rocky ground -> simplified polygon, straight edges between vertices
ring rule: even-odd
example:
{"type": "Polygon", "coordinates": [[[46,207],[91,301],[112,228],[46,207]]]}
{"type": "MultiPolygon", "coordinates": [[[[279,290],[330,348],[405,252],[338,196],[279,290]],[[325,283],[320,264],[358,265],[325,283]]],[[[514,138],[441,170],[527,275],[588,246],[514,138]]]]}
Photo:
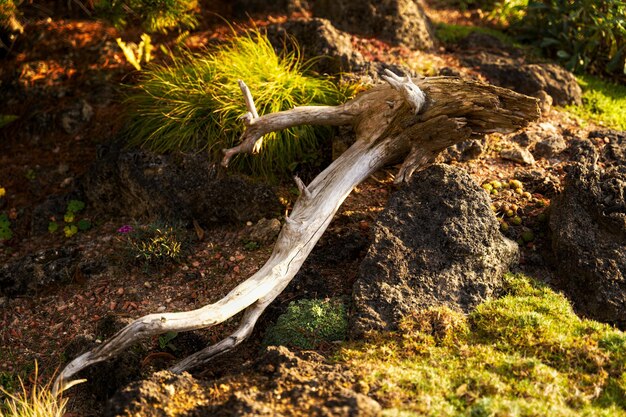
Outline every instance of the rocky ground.
{"type": "MultiPolygon", "coordinates": [[[[174,361],[222,338],[237,326],[233,319],[217,327],[177,336],[172,350],[162,337],[149,340],[112,361],[85,371],[89,382],[70,394],[69,415],[144,415],[152,407],[151,415],[379,415],[382,406],[367,395],[354,371],[332,360],[335,344],[321,346],[316,352],[293,352],[284,347],[261,347],[264,331],[294,299],[340,297],[349,303],[350,337],[357,338],[371,330],[395,330],[405,313],[440,304],[466,313],[501,291],[503,273],[510,269],[528,274],[567,294],[579,314],[619,326],[626,327],[626,271],[625,134],[571,118],[557,106],[581,102],[580,88],[570,73],[486,34],[474,33],[454,43],[442,44],[429,26],[417,27],[407,18],[424,12],[412,4],[405,16],[373,17],[370,25],[337,16],[367,16],[354,2],[342,1],[333,6],[321,1],[306,10],[293,5],[268,12],[251,0],[247,19],[223,4],[204,11],[202,25],[185,40],[192,49],[224,37],[229,29],[211,11],[237,22],[263,28],[278,46],[283,32],[297,38],[306,57],[323,55],[315,70],[376,83],[383,67],[426,75],[453,75],[489,81],[539,98],[543,116],[521,132],[507,135],[495,134],[453,147],[403,189],[393,186],[394,166],[376,173],[350,195],[296,278],[262,317],[249,341],[193,376],[178,377],[162,371],[174,361]]],[[[285,215],[296,198],[292,184],[271,185],[219,170],[205,155],[160,155],[121,146],[116,135],[122,123],[121,83],[133,83],[137,75],[115,43],[117,29],[73,11],[48,6],[28,12],[26,30],[2,58],[0,69],[2,111],[20,116],[0,131],[0,188],[0,209],[10,224],[11,236],[0,243],[0,384],[14,384],[16,375],[33,381],[32,364],[38,360],[42,382],[76,355],[101,342],[132,319],[154,312],[187,310],[216,301],[258,269],[268,257],[285,215]],[[144,263],[128,254],[136,232],[154,233],[154,229],[183,245],[182,255],[173,263],[144,263]],[[85,203],[74,215],[89,225],[66,237],[63,230],[71,201],[85,203]],[[51,221],[59,225],[56,233],[49,232],[51,221]]],[[[472,13],[426,7],[433,20],[471,24],[478,18],[472,13]]],[[[175,37],[162,35],[152,42],[171,46],[175,37]]],[[[138,27],[120,34],[125,38],[138,37],[138,27]]],[[[349,134],[338,132],[338,142],[349,142],[349,134]]]]}

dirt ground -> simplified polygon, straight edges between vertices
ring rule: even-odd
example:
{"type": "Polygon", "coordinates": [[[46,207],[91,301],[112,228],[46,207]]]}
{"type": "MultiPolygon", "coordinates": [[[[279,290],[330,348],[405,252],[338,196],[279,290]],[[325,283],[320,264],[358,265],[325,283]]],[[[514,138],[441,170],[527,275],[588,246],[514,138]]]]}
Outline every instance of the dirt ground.
{"type": "MultiPolygon", "coordinates": [[[[217,300],[259,268],[271,253],[271,244],[252,250],[246,247],[247,225],[225,225],[207,232],[201,240],[195,230],[187,230],[187,250],[182,262],[151,270],[127,263],[119,254],[123,251],[124,238],[117,230],[135,220],[126,218],[92,218],[93,227],[68,239],[61,234],[31,236],[30,227],[34,208],[52,195],[68,192],[96,158],[97,146],[112,139],[122,124],[121,83],[132,84],[137,74],[114,41],[119,36],[129,39],[141,32],[139,28],[130,28],[122,34],[108,24],[86,18],[78,9],[69,11],[51,1],[25,15],[26,31],[0,60],[0,112],[18,115],[19,119],[0,130],[0,186],[6,189],[6,196],[0,200],[0,210],[9,214],[14,238],[0,242],[0,265],[46,248],[79,248],[82,257],[107,265],[88,277],[75,273],[65,281],[13,299],[0,298],[0,374],[15,374],[33,380],[33,361],[39,363],[39,378],[44,382],[76,352],[76,339],[87,345],[106,334],[102,329],[103,318],[119,322],[154,312],[188,310],[217,300]],[[83,100],[89,103],[94,113],[89,122],[75,130],[63,128],[63,115],[83,100]]],[[[327,256],[352,237],[368,240],[370,226],[392,192],[394,167],[386,168],[360,186],[349,196],[303,270],[316,269],[325,281],[317,283],[303,272],[262,318],[253,337],[234,353],[220,359],[201,375],[207,378],[223,377],[235,363],[242,363],[256,355],[265,326],[281,312],[290,300],[304,296],[349,295],[363,250],[344,262],[332,262],[327,256]]],[[[461,67],[456,54],[443,48],[431,53],[413,52],[374,40],[354,37],[354,43],[369,59],[411,63],[415,66],[450,67],[471,75],[473,69],[461,67]]],[[[177,352],[165,349],[157,338],[144,344],[139,367],[143,373],[161,368],[207,343],[215,343],[237,324],[232,319],[220,326],[194,333],[187,343],[179,339],[177,352]]],[[[512,179],[520,166],[500,158],[496,150],[503,139],[495,134],[488,141],[488,150],[477,160],[459,163],[481,184],[486,181],[512,179]]],[[[228,6],[218,5],[204,13],[200,28],[187,40],[193,48],[229,32],[227,25],[209,12],[228,16],[228,6]]],[[[102,397],[109,395],[112,389],[81,389],[77,398],[70,397],[70,415],[100,415],[102,397]]],[[[521,267],[528,267],[550,280],[550,274],[536,255],[544,249],[544,234],[524,245],[521,267]]],[[[559,131],[568,130],[583,138],[593,125],[580,126],[561,111],[553,110],[539,121],[559,131]]],[[[536,203],[550,198],[536,193],[531,201],[505,195],[495,199],[519,203],[529,218],[535,218],[546,209],[536,203]]],[[[452,11],[430,10],[431,17],[454,23],[471,22],[476,16],[452,11]]],[[[532,168],[562,179],[564,160],[539,160],[532,168]]],[[[272,16],[238,22],[246,25],[285,20],[287,16],[272,16]]],[[[152,42],[165,45],[174,41],[174,36],[156,35],[152,42]]],[[[289,198],[290,184],[285,184],[279,192],[289,198]]],[[[164,58],[156,51],[155,62],[164,58]]]]}

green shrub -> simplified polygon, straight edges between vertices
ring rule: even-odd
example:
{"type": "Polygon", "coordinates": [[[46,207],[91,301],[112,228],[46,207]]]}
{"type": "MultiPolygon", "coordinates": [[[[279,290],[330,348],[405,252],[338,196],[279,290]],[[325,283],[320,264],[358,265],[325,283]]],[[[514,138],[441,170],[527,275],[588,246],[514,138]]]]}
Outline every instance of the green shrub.
{"type": "Polygon", "coordinates": [[[544,0],[529,2],[525,16],[515,28],[524,39],[540,46],[548,56],[558,59],[569,69],[574,71],[583,70],[597,74],[626,75],[626,0],[544,0]]]}
{"type": "Polygon", "coordinates": [[[337,356],[337,360],[346,364],[363,378],[363,386],[369,388],[386,409],[382,414],[389,416],[608,416],[626,416],[626,334],[607,325],[577,317],[565,297],[522,276],[508,276],[508,295],[501,298],[483,303],[468,317],[445,308],[435,308],[408,316],[403,321],[398,332],[372,335],[367,341],[346,345],[337,356]]]}
{"type": "MultiPolygon", "coordinates": [[[[188,54],[167,66],[153,67],[142,74],[139,85],[127,100],[132,116],[127,133],[131,144],[142,145],[156,151],[208,149],[216,159],[221,159],[221,149],[236,145],[243,130],[243,123],[239,118],[248,111],[237,81],[243,79],[250,89],[260,115],[289,109],[303,105],[336,105],[346,100],[354,90],[349,88],[338,88],[330,79],[303,75],[307,67],[296,52],[278,56],[266,37],[256,32],[249,32],[200,55],[188,54]]],[[[256,174],[284,173],[289,171],[295,161],[304,158],[315,158],[319,138],[332,132],[326,127],[301,126],[265,135],[260,155],[252,157],[238,156],[234,162],[236,166],[250,170],[256,174]]]]}
{"type": "Polygon", "coordinates": [[[198,23],[194,10],[197,6],[197,0],[97,0],[94,5],[97,16],[101,17],[110,21],[117,27],[121,28],[134,21],[140,22],[144,29],[148,32],[164,32],[176,28],[194,28],[198,23]]]}
{"type": "Polygon", "coordinates": [[[290,303],[285,313],[280,316],[275,324],[267,330],[264,340],[264,345],[281,345],[306,349],[315,349],[323,342],[331,342],[345,339],[347,330],[347,318],[345,308],[342,302],[337,299],[325,300],[302,300],[290,303]]]}

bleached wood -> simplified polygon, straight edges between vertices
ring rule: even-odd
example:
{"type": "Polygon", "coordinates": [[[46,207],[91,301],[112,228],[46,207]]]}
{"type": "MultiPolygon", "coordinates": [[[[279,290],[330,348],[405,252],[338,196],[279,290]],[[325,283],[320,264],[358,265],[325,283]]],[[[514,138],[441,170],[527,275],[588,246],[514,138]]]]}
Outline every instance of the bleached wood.
{"type": "Polygon", "coordinates": [[[238,153],[253,153],[259,140],[267,133],[303,124],[352,125],[357,137],[356,142],[308,185],[296,178],[296,183],[301,192],[278,237],[270,258],[257,272],[216,303],[186,312],[151,314],[136,320],[101,345],[71,361],[58,376],[54,386],[56,392],[61,392],[71,377],[87,366],[110,358],[142,339],[172,331],[178,332],[198,329],[218,324],[245,310],[239,329],[222,341],[189,357],[173,367],[172,371],[181,372],[205,363],[212,358],[235,347],[251,334],[254,324],[265,309],[286,287],[299,270],[344,200],[356,186],[384,165],[405,159],[397,179],[404,182],[416,171],[427,165],[445,148],[473,136],[496,131],[504,132],[513,131],[539,116],[539,109],[535,99],[493,86],[449,77],[424,78],[415,83],[409,78],[386,74],[391,85],[376,86],[344,104],[337,106],[309,106],[261,116],[255,115],[256,109],[245,83],[240,84],[249,112],[245,120],[247,127],[238,146],[224,151],[223,165],[227,166],[231,158],[238,153]]]}

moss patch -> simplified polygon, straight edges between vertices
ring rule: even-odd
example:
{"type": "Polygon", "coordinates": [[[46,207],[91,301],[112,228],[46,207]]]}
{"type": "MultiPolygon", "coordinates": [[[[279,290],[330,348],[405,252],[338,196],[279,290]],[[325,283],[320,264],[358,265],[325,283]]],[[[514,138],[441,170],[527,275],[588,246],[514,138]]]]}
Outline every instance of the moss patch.
{"type": "Polygon", "coordinates": [[[405,318],[399,332],[374,335],[367,341],[346,346],[337,357],[359,373],[372,393],[386,408],[385,415],[394,416],[610,416],[626,416],[626,334],[606,325],[578,318],[573,312],[570,304],[563,296],[520,276],[509,276],[506,297],[481,304],[469,318],[445,308],[436,308],[405,318]]]}
{"type": "Polygon", "coordinates": [[[302,300],[290,303],[285,313],[279,317],[275,325],[269,328],[264,339],[264,345],[279,345],[307,349],[315,349],[325,342],[345,340],[347,331],[347,318],[345,308],[342,302],[336,298],[328,300],[302,300]]]}
{"type": "Polygon", "coordinates": [[[614,128],[622,130],[626,130],[626,86],[613,83],[588,75],[579,75],[577,79],[583,90],[583,106],[569,106],[565,109],[572,114],[587,120],[593,120],[608,127],[614,128]]]}
{"type": "Polygon", "coordinates": [[[495,37],[506,45],[511,46],[515,46],[515,42],[512,38],[497,30],[485,27],[458,25],[452,24],[438,23],[436,26],[436,37],[441,41],[447,44],[451,44],[456,43],[465,38],[472,33],[476,32],[489,35],[495,37]]]}

